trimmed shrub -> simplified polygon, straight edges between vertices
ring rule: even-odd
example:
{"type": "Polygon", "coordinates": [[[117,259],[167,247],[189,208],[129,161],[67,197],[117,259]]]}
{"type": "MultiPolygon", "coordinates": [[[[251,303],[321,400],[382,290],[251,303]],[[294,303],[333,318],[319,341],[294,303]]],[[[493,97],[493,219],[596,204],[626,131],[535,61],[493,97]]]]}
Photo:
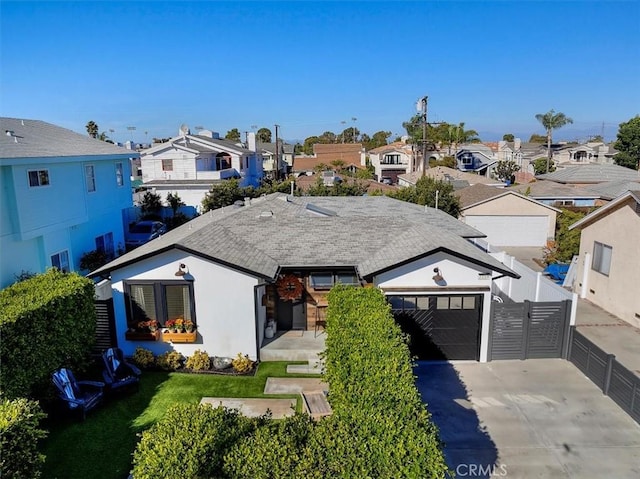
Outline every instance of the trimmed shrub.
{"type": "Polygon", "coordinates": [[[4,311],[0,319],[0,364],[0,388],[7,398],[28,397],[43,397],[50,386],[50,375],[57,367],[66,366],[78,371],[84,370],[91,362],[90,356],[95,340],[96,316],[94,306],[95,287],[92,281],[75,273],[67,274],[53,268],[44,273],[14,284],[0,292],[0,310],[4,311]]]}
{"type": "Polygon", "coordinates": [[[18,479],[26,479],[37,478],[41,476],[41,470],[46,457],[38,452],[38,442],[46,436],[47,432],[39,427],[40,421],[46,417],[37,402],[22,398],[13,400],[4,399],[0,403],[0,477],[18,479]]]}
{"type": "Polygon", "coordinates": [[[211,359],[206,351],[200,351],[198,348],[193,355],[187,358],[186,362],[185,367],[194,371],[207,371],[211,369],[211,359]]]}
{"type": "Polygon", "coordinates": [[[152,351],[138,346],[135,351],[132,360],[134,364],[143,369],[147,369],[152,368],[155,364],[155,357],[152,351]]]}
{"type": "Polygon", "coordinates": [[[176,478],[186,479],[210,477],[220,477],[219,473],[222,469],[224,454],[242,437],[249,434],[261,420],[251,420],[243,416],[236,410],[219,407],[214,409],[209,405],[178,404],[168,409],[164,417],[148,430],[143,433],[134,453],[132,475],[137,479],[176,478]]]}
{"type": "Polygon", "coordinates": [[[181,353],[174,351],[167,351],[157,357],[156,362],[157,366],[158,366],[164,370],[170,371],[174,371],[181,368],[184,359],[181,353]]]}
{"type": "Polygon", "coordinates": [[[241,353],[237,353],[239,354],[232,360],[232,365],[235,370],[239,373],[244,373],[249,372],[253,368],[254,362],[250,359],[248,355],[244,355],[244,357],[241,353]]]}

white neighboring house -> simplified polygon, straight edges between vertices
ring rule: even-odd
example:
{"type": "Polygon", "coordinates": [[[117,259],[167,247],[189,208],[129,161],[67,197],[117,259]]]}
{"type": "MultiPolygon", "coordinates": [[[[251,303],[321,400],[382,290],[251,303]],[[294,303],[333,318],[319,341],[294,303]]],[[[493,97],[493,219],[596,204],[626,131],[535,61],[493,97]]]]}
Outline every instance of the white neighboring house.
{"type": "Polygon", "coordinates": [[[115,257],[119,249],[124,249],[123,211],[132,206],[130,159],[139,157],[137,153],[40,120],[0,118],[0,185],[1,189],[0,208],[0,287],[9,286],[21,272],[40,273],[53,266],[65,271],[79,271],[81,255],[94,250],[103,250],[109,259],[115,257]]]}
{"type": "Polygon", "coordinates": [[[398,184],[398,176],[406,174],[412,171],[413,150],[411,145],[408,145],[402,142],[396,142],[391,144],[382,146],[369,151],[370,164],[374,167],[374,172],[377,179],[382,182],[384,178],[389,178],[391,184],[398,184]]]}
{"type": "Polygon", "coordinates": [[[186,205],[200,208],[202,200],[212,184],[234,178],[240,179],[240,186],[259,186],[263,176],[263,159],[261,154],[256,152],[254,133],[248,133],[248,148],[243,144],[219,138],[217,133],[207,130],[202,130],[196,135],[192,135],[187,127],[182,125],[179,135],[164,143],[158,144],[147,150],[141,151],[141,165],[143,186],[154,189],[164,202],[168,193],[177,193],[186,205]]]}
{"type": "Polygon", "coordinates": [[[314,330],[320,306],[326,306],[326,294],[336,282],[357,286],[367,285],[382,288],[395,310],[424,310],[433,321],[429,331],[439,332],[432,341],[450,358],[486,361],[488,357],[493,276],[520,277],[515,272],[470,243],[469,239],[483,237],[481,233],[441,211],[381,196],[343,197],[291,197],[281,193],[249,201],[246,205],[210,211],[92,272],[92,276],[109,277],[114,306],[117,343],[130,356],[139,345],[159,354],[173,349],[189,357],[196,349],[205,350],[210,355],[235,357],[239,352],[259,360],[269,317],[276,321],[278,331],[296,329],[314,330]],[[133,329],[141,321],[156,319],[162,325],[178,316],[196,322],[197,333],[186,342],[174,342],[164,334],[141,339],[133,329]],[[298,289],[297,296],[290,298],[281,295],[298,289]],[[455,317],[455,328],[451,327],[451,317],[455,317]]]}

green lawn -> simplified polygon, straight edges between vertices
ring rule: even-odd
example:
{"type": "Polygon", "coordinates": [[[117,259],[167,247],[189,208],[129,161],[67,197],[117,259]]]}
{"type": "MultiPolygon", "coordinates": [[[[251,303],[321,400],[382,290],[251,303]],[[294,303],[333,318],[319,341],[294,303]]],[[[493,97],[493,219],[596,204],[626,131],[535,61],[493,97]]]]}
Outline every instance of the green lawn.
{"type": "MultiPolygon", "coordinates": [[[[144,372],[138,392],[126,393],[106,400],[102,406],[90,412],[83,423],[75,416],[71,418],[66,414],[58,414],[48,422],[49,436],[44,445],[43,452],[46,456],[43,478],[75,479],[125,479],[130,471],[132,454],[138,439],[137,435],[162,417],[167,407],[177,402],[199,403],[202,397],[267,397],[263,393],[267,377],[313,377],[302,375],[290,375],[286,373],[286,365],[292,362],[268,362],[260,364],[255,376],[233,376],[155,372],[144,372]]],[[[276,398],[296,397],[291,395],[267,395],[276,398]]]]}

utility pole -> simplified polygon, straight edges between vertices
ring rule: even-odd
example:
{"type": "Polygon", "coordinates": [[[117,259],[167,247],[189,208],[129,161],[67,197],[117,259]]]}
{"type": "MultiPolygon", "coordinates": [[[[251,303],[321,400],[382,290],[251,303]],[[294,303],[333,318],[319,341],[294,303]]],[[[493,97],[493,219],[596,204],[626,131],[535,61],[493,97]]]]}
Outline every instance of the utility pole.
{"type": "Polygon", "coordinates": [[[279,125],[275,123],[275,147],[274,170],[274,179],[277,180],[279,179],[279,125]]]}
{"type": "Polygon", "coordinates": [[[425,96],[418,100],[417,107],[421,113],[422,129],[422,176],[425,176],[426,169],[428,166],[428,162],[426,157],[427,147],[427,108],[428,96],[425,96]]]}

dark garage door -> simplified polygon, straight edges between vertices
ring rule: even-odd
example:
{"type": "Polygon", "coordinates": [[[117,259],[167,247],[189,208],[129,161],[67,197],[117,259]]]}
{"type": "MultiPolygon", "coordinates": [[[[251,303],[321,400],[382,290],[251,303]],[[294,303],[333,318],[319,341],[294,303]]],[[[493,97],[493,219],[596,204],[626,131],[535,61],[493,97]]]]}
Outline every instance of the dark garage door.
{"type": "Polygon", "coordinates": [[[386,297],[392,306],[393,314],[403,331],[409,335],[411,353],[419,359],[456,359],[479,360],[480,325],[481,319],[482,295],[404,296],[390,295],[386,297]]]}

